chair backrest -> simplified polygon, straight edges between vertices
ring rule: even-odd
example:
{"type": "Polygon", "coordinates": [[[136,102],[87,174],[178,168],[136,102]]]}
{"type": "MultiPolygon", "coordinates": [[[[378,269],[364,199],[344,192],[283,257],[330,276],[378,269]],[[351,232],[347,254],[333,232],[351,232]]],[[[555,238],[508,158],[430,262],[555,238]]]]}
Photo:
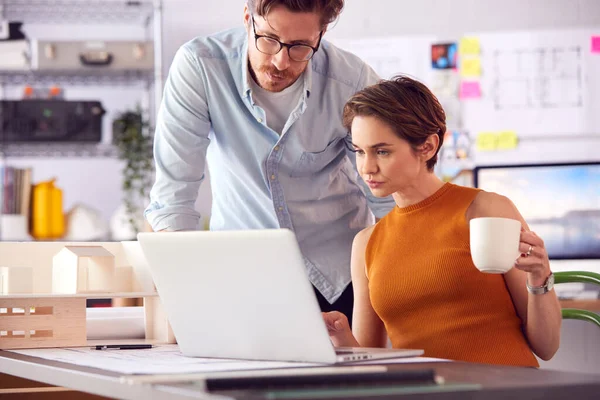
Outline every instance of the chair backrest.
{"type": "MultiPolygon", "coordinates": [[[[565,272],[558,272],[554,273],[555,279],[555,284],[566,283],[588,283],[595,284],[600,286],[600,274],[586,271],[567,271],[565,272]]],[[[562,319],[577,319],[591,322],[600,327],[600,315],[594,312],[582,309],[568,308],[562,308],[562,319]]]]}

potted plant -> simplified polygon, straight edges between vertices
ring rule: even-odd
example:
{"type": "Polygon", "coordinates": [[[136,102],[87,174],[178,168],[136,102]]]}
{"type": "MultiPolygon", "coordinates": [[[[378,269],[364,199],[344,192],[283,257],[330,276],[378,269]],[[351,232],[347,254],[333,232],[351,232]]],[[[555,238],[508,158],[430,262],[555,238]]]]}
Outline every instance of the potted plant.
{"type": "Polygon", "coordinates": [[[135,239],[136,234],[143,229],[143,210],[148,200],[148,195],[154,179],[153,148],[153,138],[150,133],[151,129],[148,121],[143,118],[141,110],[135,111],[126,111],[118,115],[113,122],[113,143],[117,148],[119,158],[125,162],[122,173],[123,204],[111,221],[111,226],[113,233],[113,239],[122,240],[135,239]],[[122,233],[115,235],[115,230],[122,233]],[[124,221],[128,226],[123,226],[124,221]]]}

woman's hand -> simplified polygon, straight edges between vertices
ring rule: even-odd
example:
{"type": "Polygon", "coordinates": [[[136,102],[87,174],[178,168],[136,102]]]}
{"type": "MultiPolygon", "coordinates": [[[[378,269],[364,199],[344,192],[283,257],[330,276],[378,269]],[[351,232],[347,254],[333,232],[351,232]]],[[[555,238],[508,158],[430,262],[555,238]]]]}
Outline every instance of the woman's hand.
{"type": "Polygon", "coordinates": [[[353,335],[347,318],[343,313],[336,311],[330,312],[323,312],[322,315],[326,325],[331,341],[335,347],[359,347],[359,344],[353,335]]]}
{"type": "Polygon", "coordinates": [[[528,273],[527,279],[530,286],[536,287],[544,285],[546,280],[551,273],[548,256],[545,248],[543,240],[532,231],[526,231],[522,229],[520,239],[519,250],[521,254],[516,261],[515,267],[528,273]]]}

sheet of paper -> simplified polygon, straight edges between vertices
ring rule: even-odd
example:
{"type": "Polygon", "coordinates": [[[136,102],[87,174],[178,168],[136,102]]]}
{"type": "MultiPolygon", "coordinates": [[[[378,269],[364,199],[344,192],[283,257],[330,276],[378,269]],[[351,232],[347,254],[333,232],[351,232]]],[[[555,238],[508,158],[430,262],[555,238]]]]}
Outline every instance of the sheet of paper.
{"type": "Polygon", "coordinates": [[[460,56],[469,55],[480,55],[480,42],[478,37],[464,37],[460,40],[459,47],[459,52],[460,56]]]}
{"type": "Polygon", "coordinates": [[[251,370],[313,366],[322,364],[286,362],[255,361],[186,357],[179,350],[178,345],[159,345],[151,349],[135,350],[93,350],[89,347],[81,348],[61,348],[41,349],[13,350],[13,352],[25,355],[83,366],[96,368],[126,374],[172,374],[251,370]]]}
{"type": "MultiPolygon", "coordinates": [[[[178,345],[158,345],[151,349],[139,350],[93,350],[87,347],[15,350],[9,351],[29,356],[111,371],[124,374],[155,375],[186,374],[195,374],[217,372],[294,368],[313,366],[323,367],[323,364],[307,363],[239,360],[187,357],[180,352],[178,345]]],[[[377,363],[417,363],[443,361],[448,360],[420,357],[412,357],[399,359],[375,360],[355,363],[351,365],[363,365],[377,363]]]]}
{"type": "Polygon", "coordinates": [[[324,375],[328,375],[344,373],[351,374],[379,373],[386,372],[388,369],[385,365],[336,365],[316,366],[309,368],[302,367],[298,368],[268,369],[259,370],[233,371],[225,371],[206,373],[178,374],[158,375],[129,375],[121,377],[121,381],[125,383],[132,384],[162,383],[192,381],[197,381],[205,379],[208,377],[215,378],[221,378],[234,377],[238,378],[245,377],[250,377],[254,378],[280,376],[296,376],[317,374],[324,375]]]}
{"type": "MultiPolygon", "coordinates": [[[[371,360],[357,362],[346,365],[324,366],[316,366],[312,368],[293,368],[279,369],[275,371],[270,370],[256,371],[238,371],[234,373],[236,377],[252,376],[251,377],[280,375],[293,376],[318,373],[323,375],[341,373],[369,373],[386,371],[387,367],[383,364],[431,363],[432,362],[451,362],[451,360],[425,357],[408,357],[402,358],[371,360]]],[[[207,377],[207,373],[191,373],[193,374],[165,375],[144,375],[126,376],[121,378],[122,382],[130,384],[165,383],[201,380],[207,377]]],[[[233,375],[225,371],[221,372],[211,373],[211,377],[224,377],[233,375]]]]}
{"type": "Polygon", "coordinates": [[[592,36],[591,39],[591,53],[600,54],[600,35],[596,36],[592,36]]]}
{"type": "Polygon", "coordinates": [[[442,362],[451,362],[452,360],[438,358],[424,357],[407,357],[405,358],[383,359],[362,361],[355,364],[358,365],[383,364],[398,364],[419,363],[442,362]]]}

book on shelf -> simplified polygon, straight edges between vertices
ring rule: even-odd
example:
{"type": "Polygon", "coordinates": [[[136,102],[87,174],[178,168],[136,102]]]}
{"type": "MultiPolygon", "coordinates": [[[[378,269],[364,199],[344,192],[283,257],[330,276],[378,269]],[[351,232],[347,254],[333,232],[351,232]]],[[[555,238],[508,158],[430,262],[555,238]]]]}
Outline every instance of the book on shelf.
{"type": "Polygon", "coordinates": [[[17,168],[5,165],[0,167],[0,214],[19,214],[29,216],[31,203],[31,184],[32,172],[31,168],[17,168]]]}

